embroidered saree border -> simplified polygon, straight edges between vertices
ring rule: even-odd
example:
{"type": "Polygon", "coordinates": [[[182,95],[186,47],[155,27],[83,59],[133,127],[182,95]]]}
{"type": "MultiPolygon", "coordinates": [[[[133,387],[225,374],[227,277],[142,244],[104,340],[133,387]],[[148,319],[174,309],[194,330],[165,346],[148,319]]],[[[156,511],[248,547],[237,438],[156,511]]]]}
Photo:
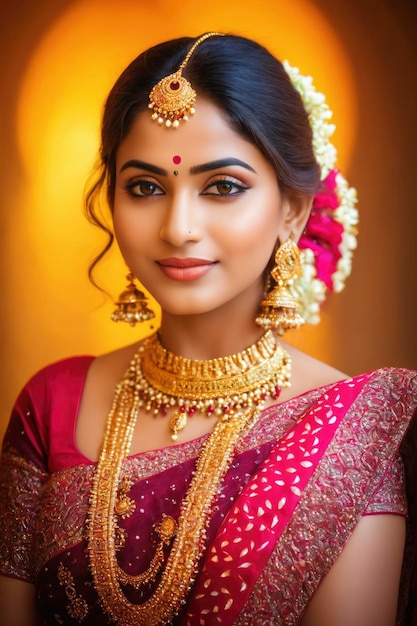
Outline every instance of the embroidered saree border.
{"type": "Polygon", "coordinates": [[[32,559],[32,545],[34,529],[39,507],[39,499],[37,495],[47,475],[40,471],[35,464],[20,457],[14,451],[10,450],[3,453],[0,468],[0,501],[1,505],[0,520],[0,552],[1,558],[0,569],[3,574],[27,581],[34,581],[36,568],[32,559]],[[20,541],[16,544],[16,529],[18,529],[20,541]]]}

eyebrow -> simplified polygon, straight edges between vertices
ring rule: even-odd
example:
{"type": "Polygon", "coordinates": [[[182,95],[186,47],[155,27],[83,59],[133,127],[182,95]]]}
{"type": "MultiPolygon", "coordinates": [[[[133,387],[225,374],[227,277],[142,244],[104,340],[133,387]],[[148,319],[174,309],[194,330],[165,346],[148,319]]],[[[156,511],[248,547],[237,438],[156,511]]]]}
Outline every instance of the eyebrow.
{"type": "Polygon", "coordinates": [[[232,158],[221,159],[199,165],[190,168],[190,174],[198,174],[221,168],[230,166],[234,165],[240,166],[254,173],[257,173],[250,165],[244,162],[239,159],[231,157],[232,158]]]}
{"type": "Polygon", "coordinates": [[[168,171],[155,165],[139,160],[134,159],[128,161],[124,163],[120,169],[120,173],[126,169],[131,168],[142,169],[158,175],[166,176],[168,175],[168,171]]]}
{"type": "MultiPolygon", "coordinates": [[[[256,171],[248,164],[236,158],[231,157],[229,158],[221,159],[194,166],[190,168],[190,174],[195,175],[222,168],[222,167],[239,166],[244,168],[256,174],[256,171]]],[[[168,171],[155,165],[139,160],[133,159],[124,163],[120,169],[120,173],[126,169],[131,168],[142,169],[158,175],[166,176],[168,175],[168,171]]]]}

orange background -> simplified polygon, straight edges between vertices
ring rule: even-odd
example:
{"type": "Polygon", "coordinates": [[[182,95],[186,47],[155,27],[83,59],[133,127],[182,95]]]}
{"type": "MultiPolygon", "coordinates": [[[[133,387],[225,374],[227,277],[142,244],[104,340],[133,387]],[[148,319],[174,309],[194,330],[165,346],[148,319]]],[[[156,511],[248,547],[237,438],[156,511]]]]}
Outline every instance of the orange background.
{"type": "MultiPolygon", "coordinates": [[[[217,29],[253,37],[307,74],[312,74],[319,90],[325,92],[338,128],[334,136],[345,176],[358,189],[361,221],[359,243],[352,275],[344,292],[329,299],[325,306],[321,324],[291,335],[291,341],[351,374],[389,364],[417,368],[416,308],[417,222],[415,205],[417,57],[415,38],[417,15],[413,0],[352,0],[348,3],[336,3],[331,0],[228,0],[212,0],[200,7],[195,1],[141,0],[48,0],[38,3],[23,0],[0,7],[0,63],[2,94],[0,101],[1,265],[1,321],[2,373],[0,385],[0,437],[4,429],[15,396],[28,377],[47,362],[75,353],[98,353],[136,340],[143,331],[110,323],[111,303],[87,283],[86,266],[103,239],[84,220],[80,204],[83,188],[97,150],[100,113],[106,93],[124,66],[143,49],[165,39],[217,29]]],[[[116,252],[103,262],[98,278],[114,296],[124,287],[124,265],[116,252]]]]}

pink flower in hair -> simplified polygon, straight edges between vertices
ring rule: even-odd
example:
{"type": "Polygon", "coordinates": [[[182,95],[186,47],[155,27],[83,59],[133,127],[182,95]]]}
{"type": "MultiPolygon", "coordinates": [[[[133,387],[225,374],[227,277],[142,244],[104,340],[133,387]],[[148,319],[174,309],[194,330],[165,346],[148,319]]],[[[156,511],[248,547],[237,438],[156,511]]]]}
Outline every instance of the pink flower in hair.
{"type": "Polygon", "coordinates": [[[300,249],[310,248],[314,253],[317,278],[323,281],[329,289],[333,291],[333,283],[332,276],[336,271],[338,262],[342,256],[341,246],[344,229],[343,225],[333,217],[333,211],[340,206],[340,200],[337,194],[336,183],[337,170],[332,169],[323,182],[323,187],[314,199],[311,213],[304,232],[299,242],[300,249]]]}

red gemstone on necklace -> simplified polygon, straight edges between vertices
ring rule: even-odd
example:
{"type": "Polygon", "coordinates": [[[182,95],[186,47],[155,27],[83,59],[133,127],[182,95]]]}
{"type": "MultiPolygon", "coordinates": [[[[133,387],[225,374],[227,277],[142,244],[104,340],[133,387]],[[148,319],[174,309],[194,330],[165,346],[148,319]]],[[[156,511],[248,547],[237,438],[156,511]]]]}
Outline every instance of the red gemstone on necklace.
{"type": "Polygon", "coordinates": [[[180,85],[181,84],[177,81],[172,81],[170,84],[170,89],[174,91],[179,89],[180,85]]]}
{"type": "Polygon", "coordinates": [[[273,394],[273,398],[276,399],[278,398],[281,392],[281,388],[278,386],[276,386],[275,389],[275,393],[273,394]]]}

